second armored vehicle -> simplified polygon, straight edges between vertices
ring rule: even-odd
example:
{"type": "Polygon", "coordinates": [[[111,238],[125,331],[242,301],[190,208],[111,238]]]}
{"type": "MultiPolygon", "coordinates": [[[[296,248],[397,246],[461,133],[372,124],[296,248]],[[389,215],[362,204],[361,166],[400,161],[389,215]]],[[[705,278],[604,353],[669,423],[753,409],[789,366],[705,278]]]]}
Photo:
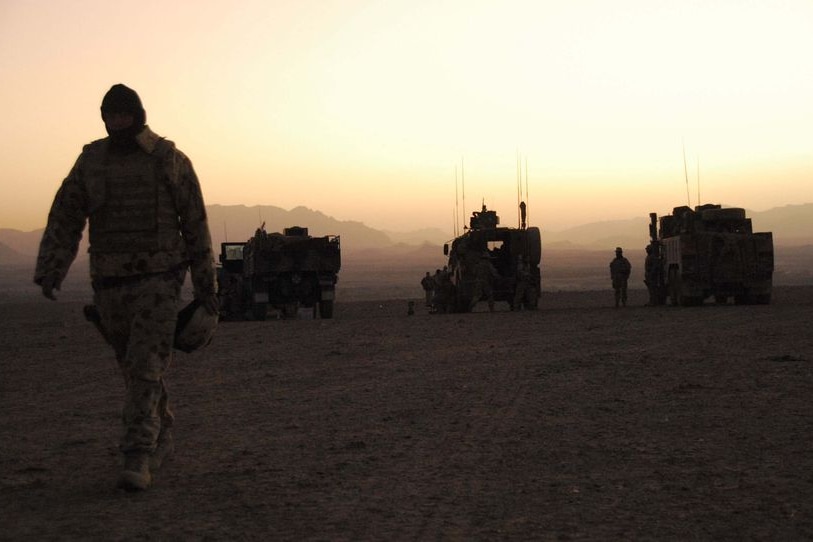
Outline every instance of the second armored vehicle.
{"type": "Polygon", "coordinates": [[[446,297],[446,309],[450,312],[469,312],[477,302],[485,299],[477,285],[477,269],[481,259],[486,259],[496,272],[493,277],[493,301],[506,301],[512,309],[524,308],[536,309],[541,291],[541,278],[539,266],[541,259],[541,240],[539,228],[525,226],[525,203],[520,204],[522,218],[520,228],[500,227],[497,212],[488,210],[484,204],[482,210],[473,212],[468,229],[465,233],[444,246],[444,254],[448,256],[448,269],[450,284],[446,297]]]}
{"type": "Polygon", "coordinates": [[[221,303],[221,318],[225,320],[240,320],[250,318],[263,321],[267,316],[269,307],[276,309],[286,318],[296,316],[300,307],[312,308],[314,316],[318,315],[322,318],[332,318],[333,313],[337,275],[341,265],[340,240],[338,236],[310,237],[307,227],[286,227],[283,233],[267,233],[263,225],[247,242],[221,243],[220,266],[218,270],[219,295],[221,303]]]}
{"type": "Polygon", "coordinates": [[[671,215],[661,216],[659,221],[656,213],[650,213],[650,255],[652,268],[647,272],[650,288],[658,302],[664,303],[668,296],[673,305],[698,305],[711,296],[719,303],[726,303],[732,296],[736,304],[754,303],[761,304],[770,303],[774,262],[772,232],[753,232],[751,220],[742,208],[723,208],[719,205],[707,204],[692,208],[685,206],[674,208],[671,215]]]}

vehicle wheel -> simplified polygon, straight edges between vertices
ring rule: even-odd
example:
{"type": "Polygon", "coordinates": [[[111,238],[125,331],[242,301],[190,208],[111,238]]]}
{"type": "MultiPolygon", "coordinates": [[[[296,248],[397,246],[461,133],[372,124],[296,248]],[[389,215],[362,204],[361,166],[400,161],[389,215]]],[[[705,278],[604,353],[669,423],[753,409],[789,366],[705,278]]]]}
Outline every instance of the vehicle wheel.
{"type": "Polygon", "coordinates": [[[530,265],[539,265],[541,258],[541,237],[539,227],[531,227],[526,230],[527,232],[528,256],[530,265]]]}
{"type": "Polygon", "coordinates": [[[295,318],[298,312],[298,303],[287,303],[282,306],[281,314],[284,319],[288,319],[295,318]]]}
{"type": "Polygon", "coordinates": [[[471,311],[471,296],[458,296],[456,299],[455,308],[454,312],[459,313],[467,313],[471,311]]]}
{"type": "Polygon", "coordinates": [[[333,317],[333,310],[334,304],[333,300],[324,300],[319,302],[319,311],[321,319],[329,319],[333,317]]]}
{"type": "Polygon", "coordinates": [[[769,293],[765,294],[759,294],[754,296],[754,303],[759,304],[770,304],[771,300],[771,295],[772,294],[769,293]]]}
{"type": "Polygon", "coordinates": [[[680,305],[688,307],[691,306],[698,306],[702,304],[703,300],[701,297],[691,296],[680,296],[680,305]]]}
{"type": "Polygon", "coordinates": [[[255,303],[252,307],[252,315],[255,320],[262,321],[266,320],[267,316],[267,303],[255,303]]]}
{"type": "Polygon", "coordinates": [[[667,295],[666,288],[662,287],[659,287],[656,296],[656,300],[658,304],[658,305],[662,306],[666,304],[667,300],[667,295]]]}

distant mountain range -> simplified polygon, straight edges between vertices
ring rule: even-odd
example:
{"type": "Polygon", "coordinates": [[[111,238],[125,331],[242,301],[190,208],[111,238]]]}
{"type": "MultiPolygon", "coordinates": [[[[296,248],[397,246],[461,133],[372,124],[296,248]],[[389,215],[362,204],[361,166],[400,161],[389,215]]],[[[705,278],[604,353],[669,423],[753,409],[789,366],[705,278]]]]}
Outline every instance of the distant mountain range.
{"type": "MultiPolygon", "coordinates": [[[[401,247],[402,253],[407,246],[418,248],[424,245],[438,247],[452,238],[452,234],[439,229],[423,229],[410,232],[397,232],[377,230],[356,221],[342,221],[302,206],[287,210],[274,206],[212,205],[207,207],[212,238],[217,252],[221,241],[247,240],[264,223],[267,232],[281,231],[289,226],[306,226],[312,236],[341,235],[343,253],[349,256],[401,247]]],[[[543,249],[610,250],[616,246],[642,249],[648,242],[648,216],[623,220],[595,222],[559,231],[550,231],[542,227],[543,249]]],[[[776,246],[813,245],[813,203],[773,208],[763,212],[748,212],[756,231],[773,231],[776,246]]],[[[0,229],[0,264],[33,264],[43,229],[27,232],[11,229],[0,229]]],[[[80,258],[86,254],[86,238],[80,248],[80,258]]],[[[426,252],[435,252],[435,247],[426,252]]]]}

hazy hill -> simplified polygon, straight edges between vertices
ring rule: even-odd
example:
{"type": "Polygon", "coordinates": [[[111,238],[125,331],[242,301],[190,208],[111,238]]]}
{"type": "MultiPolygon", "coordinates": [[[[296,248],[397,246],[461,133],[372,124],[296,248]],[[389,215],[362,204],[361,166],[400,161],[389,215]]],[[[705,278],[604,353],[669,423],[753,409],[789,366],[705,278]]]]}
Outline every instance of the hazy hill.
{"type": "Polygon", "coordinates": [[[0,228],[0,242],[14,252],[24,256],[29,255],[36,255],[43,230],[44,229],[40,229],[28,232],[12,229],[0,228]]]}
{"type": "Polygon", "coordinates": [[[369,227],[360,222],[352,221],[341,221],[317,211],[300,206],[288,211],[275,206],[213,205],[207,207],[212,238],[217,248],[222,241],[244,241],[251,237],[264,221],[266,232],[282,232],[285,227],[298,226],[307,227],[311,236],[341,235],[343,250],[354,250],[375,247],[384,247],[392,245],[393,241],[383,232],[369,227]]]}
{"type": "MultiPolygon", "coordinates": [[[[579,248],[609,250],[616,246],[644,248],[649,241],[649,216],[623,220],[595,222],[559,231],[542,230],[543,244],[549,248],[579,248]]],[[[779,207],[761,212],[747,211],[747,216],[752,219],[753,231],[768,231],[773,232],[775,246],[795,246],[813,244],[813,204],[804,204],[779,207]]]]}
{"type": "Polygon", "coordinates": [[[775,243],[781,245],[804,245],[813,244],[813,204],[803,204],[778,207],[766,211],[755,213],[749,212],[748,216],[752,216],[752,221],[755,231],[773,231],[775,243]]]}
{"type": "MultiPolygon", "coordinates": [[[[297,207],[289,211],[274,206],[214,205],[208,207],[215,250],[219,252],[219,243],[224,240],[247,240],[264,221],[268,232],[279,231],[290,226],[307,226],[311,235],[340,235],[342,239],[342,260],[341,283],[344,289],[363,291],[368,295],[393,296],[387,288],[398,283],[397,295],[410,296],[424,273],[441,267],[447,262],[441,246],[452,237],[437,229],[424,229],[411,232],[383,232],[354,221],[341,221],[305,207],[297,207]],[[404,277],[414,277],[405,282],[404,277]]],[[[640,288],[645,246],[648,242],[648,216],[623,220],[595,222],[560,231],[550,231],[541,226],[543,249],[543,289],[550,291],[607,288],[607,268],[615,246],[622,246],[633,264],[633,283],[640,288]]],[[[775,284],[809,284],[813,267],[813,204],[786,206],[759,213],[748,212],[757,231],[773,231],[775,243],[775,284]]],[[[43,229],[27,232],[0,228],[0,266],[33,267],[43,229]]],[[[83,238],[78,257],[67,280],[85,284],[87,275],[87,241],[83,238]]]]}
{"type": "MultiPolygon", "coordinates": [[[[265,223],[266,232],[275,232],[291,226],[307,226],[310,234],[315,236],[330,235],[341,235],[343,250],[347,252],[372,248],[385,248],[396,244],[386,233],[376,230],[356,221],[340,221],[319,212],[301,206],[288,211],[275,206],[213,205],[207,207],[211,232],[216,252],[222,241],[243,241],[252,236],[258,227],[265,223]]],[[[0,229],[0,242],[7,246],[24,258],[36,256],[43,229],[26,232],[10,229],[0,229]]],[[[85,238],[80,246],[79,257],[84,257],[87,247],[85,238]]]]}
{"type": "MultiPolygon", "coordinates": [[[[212,205],[208,208],[211,231],[216,251],[222,241],[247,240],[264,221],[267,232],[279,231],[290,226],[307,226],[311,235],[341,235],[343,252],[347,255],[362,254],[380,254],[384,251],[395,250],[396,258],[403,258],[411,250],[416,255],[442,254],[439,247],[451,238],[451,234],[438,229],[421,229],[410,232],[396,232],[376,230],[356,221],[341,221],[317,211],[300,206],[288,211],[275,206],[212,205]]],[[[643,249],[648,242],[648,216],[623,220],[594,222],[563,230],[553,231],[541,226],[543,246],[545,250],[578,250],[609,251],[620,245],[631,252],[643,249]]],[[[813,203],[779,207],[762,212],[748,212],[756,231],[773,231],[776,246],[813,245],[813,203]]],[[[26,232],[10,229],[0,229],[0,242],[3,246],[0,256],[0,262],[30,261],[36,254],[43,229],[26,232]]],[[[82,240],[80,258],[86,255],[86,240],[82,240]]]]}
{"type": "Polygon", "coordinates": [[[441,245],[449,241],[453,238],[452,234],[443,230],[435,228],[426,228],[408,232],[395,232],[384,229],[384,233],[391,239],[393,243],[413,245],[421,245],[427,243],[437,245],[441,245]]]}
{"type": "Polygon", "coordinates": [[[639,247],[643,249],[648,243],[648,225],[649,221],[648,217],[624,220],[608,221],[591,223],[559,231],[551,231],[542,229],[542,236],[543,246],[547,248],[606,250],[612,250],[617,246],[628,248],[639,247]]]}
{"type": "Polygon", "coordinates": [[[32,258],[13,249],[3,242],[0,242],[0,265],[18,265],[27,264],[32,262],[32,258]]]}

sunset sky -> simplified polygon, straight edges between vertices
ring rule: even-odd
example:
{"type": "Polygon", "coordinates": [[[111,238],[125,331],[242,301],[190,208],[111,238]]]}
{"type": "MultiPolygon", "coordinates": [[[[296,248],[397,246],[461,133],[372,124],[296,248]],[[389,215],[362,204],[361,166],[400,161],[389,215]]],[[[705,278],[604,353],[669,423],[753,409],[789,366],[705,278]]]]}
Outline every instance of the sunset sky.
{"type": "Polygon", "coordinates": [[[555,231],[589,222],[667,213],[673,206],[697,203],[698,175],[702,201],[762,210],[781,205],[813,202],[813,4],[810,0],[526,0],[378,0],[216,1],[0,0],[0,101],[4,117],[0,127],[0,227],[27,231],[43,227],[55,192],[86,142],[106,135],[98,112],[102,97],[112,84],[122,82],[140,93],[151,129],[175,142],[193,160],[208,204],[272,205],[288,209],[302,205],[342,220],[356,220],[378,229],[405,231],[434,226],[453,231],[456,192],[462,199],[461,170],[465,171],[465,213],[460,210],[459,226],[483,200],[513,226],[516,219],[518,152],[522,157],[523,191],[527,180],[530,224],[555,231]]]}

